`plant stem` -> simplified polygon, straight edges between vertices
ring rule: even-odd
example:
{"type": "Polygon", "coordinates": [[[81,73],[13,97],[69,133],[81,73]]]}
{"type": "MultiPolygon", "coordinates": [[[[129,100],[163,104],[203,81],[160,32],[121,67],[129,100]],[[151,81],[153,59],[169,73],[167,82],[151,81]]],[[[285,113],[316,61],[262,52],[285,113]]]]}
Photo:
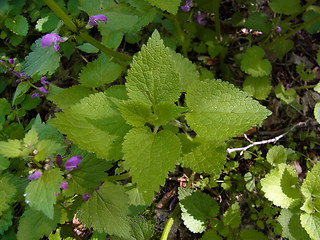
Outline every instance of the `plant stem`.
{"type": "Polygon", "coordinates": [[[88,33],[83,31],[79,31],[79,30],[72,20],[61,7],[56,4],[53,0],[43,0],[52,11],[64,22],[67,27],[75,33],[79,35],[82,39],[96,47],[105,55],[110,58],[114,58],[114,62],[115,61],[121,64],[127,65],[132,59],[132,57],[122,53],[118,52],[106,47],[88,34],[88,33]]]}
{"type": "Polygon", "coordinates": [[[214,1],[213,2],[213,6],[215,19],[214,23],[216,32],[217,34],[218,40],[220,41],[222,40],[221,33],[220,16],[219,12],[220,4],[222,0],[216,0],[214,1]]]}
{"type": "Polygon", "coordinates": [[[310,6],[317,1],[315,0],[310,0],[306,3],[308,4],[306,4],[302,7],[300,9],[297,13],[291,15],[282,22],[284,24],[288,23],[289,22],[296,17],[301,14],[310,6]]]}
{"type": "Polygon", "coordinates": [[[113,176],[108,176],[106,179],[109,181],[117,181],[126,179],[130,177],[130,174],[128,173],[124,173],[124,174],[113,176]]]}
{"type": "Polygon", "coordinates": [[[168,236],[168,235],[173,224],[174,220],[178,215],[180,212],[180,205],[178,204],[175,208],[170,218],[167,222],[165,227],[161,236],[161,239],[159,240],[167,240],[168,236]]]}
{"type": "Polygon", "coordinates": [[[291,89],[298,90],[307,89],[316,87],[316,85],[308,85],[306,86],[294,87],[291,89]]]}

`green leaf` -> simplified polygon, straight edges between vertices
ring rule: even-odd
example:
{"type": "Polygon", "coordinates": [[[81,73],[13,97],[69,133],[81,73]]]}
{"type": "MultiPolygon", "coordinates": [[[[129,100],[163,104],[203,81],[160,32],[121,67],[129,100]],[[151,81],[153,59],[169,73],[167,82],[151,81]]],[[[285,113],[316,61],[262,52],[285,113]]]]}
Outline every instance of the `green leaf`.
{"type": "Polygon", "coordinates": [[[65,109],[77,103],[83,98],[89,96],[89,95],[94,92],[89,88],[85,87],[81,85],[74,85],[68,88],[62,89],[64,88],[60,88],[53,84],[50,84],[49,93],[47,97],[47,99],[55,103],[59,108],[64,109],[65,109]]]}
{"type": "Polygon", "coordinates": [[[179,191],[179,202],[182,212],[181,216],[185,224],[190,231],[196,233],[201,233],[206,229],[207,225],[207,221],[212,218],[216,217],[219,211],[219,206],[217,202],[210,196],[199,191],[193,192],[189,195],[185,196],[180,196],[180,188],[179,191]]]}
{"type": "Polygon", "coordinates": [[[245,229],[240,232],[240,234],[241,240],[258,240],[256,239],[263,240],[269,240],[269,238],[263,234],[264,233],[258,231],[254,229],[245,229]]]}
{"type": "Polygon", "coordinates": [[[195,143],[200,143],[200,145],[192,150],[191,152],[187,154],[182,157],[181,162],[185,168],[186,167],[190,168],[194,171],[200,173],[205,172],[213,176],[220,175],[221,171],[226,163],[226,145],[222,142],[212,141],[204,139],[200,139],[196,138],[195,143]]]}
{"type": "Polygon", "coordinates": [[[11,30],[14,33],[18,35],[26,36],[27,35],[29,26],[28,23],[27,19],[24,16],[20,15],[16,15],[13,19],[9,18],[6,18],[5,22],[5,26],[11,30]]]}
{"type": "Polygon", "coordinates": [[[240,65],[241,70],[248,74],[252,75],[254,77],[260,77],[268,75],[270,75],[272,68],[271,64],[270,64],[269,60],[263,58],[265,54],[264,50],[261,48],[257,46],[252,46],[254,47],[247,48],[247,49],[241,61],[241,67],[240,65]]]}
{"type": "Polygon", "coordinates": [[[35,42],[31,47],[32,52],[27,56],[26,56],[25,60],[22,65],[23,66],[23,70],[26,74],[27,75],[32,76],[36,74],[41,75],[52,75],[60,65],[60,55],[59,53],[55,51],[53,46],[45,47],[40,47],[41,39],[39,39],[35,41],[35,42]]]}
{"type": "Polygon", "coordinates": [[[186,114],[186,120],[190,127],[201,137],[223,140],[239,135],[248,130],[255,125],[259,125],[270,113],[270,111],[252,99],[248,97],[246,93],[236,88],[232,85],[226,82],[222,82],[221,80],[211,80],[197,83],[192,85],[189,91],[186,95],[186,99],[187,105],[190,111],[186,114]]]}
{"type": "Polygon", "coordinates": [[[240,226],[241,222],[241,213],[240,206],[237,202],[233,204],[226,210],[226,211],[223,215],[223,222],[225,226],[229,226],[232,228],[237,228],[240,226]]]}
{"type": "Polygon", "coordinates": [[[176,104],[171,103],[163,102],[165,103],[160,103],[154,106],[153,108],[154,114],[154,118],[152,122],[149,122],[152,124],[156,126],[159,126],[164,125],[168,122],[175,119],[185,111],[186,111],[186,108],[181,107],[174,105],[176,104]]]}
{"type": "Polygon", "coordinates": [[[280,99],[282,103],[286,104],[290,104],[296,102],[297,95],[295,90],[291,88],[287,90],[285,90],[284,86],[282,84],[278,84],[275,89],[275,91],[276,97],[280,99]]]}
{"type": "Polygon", "coordinates": [[[279,60],[282,61],[283,57],[294,47],[294,42],[292,40],[288,40],[284,39],[284,40],[277,42],[272,46],[275,53],[276,53],[279,60]]]}
{"type": "Polygon", "coordinates": [[[273,169],[261,180],[262,190],[265,194],[265,197],[271,201],[276,205],[285,208],[293,207],[300,202],[300,192],[295,186],[298,182],[298,177],[296,172],[294,168],[289,165],[283,164],[277,164],[277,168],[273,169]]]}
{"type": "Polygon", "coordinates": [[[103,159],[96,158],[94,154],[84,151],[73,146],[71,151],[70,156],[82,156],[82,161],[79,165],[80,169],[71,172],[71,179],[67,179],[68,185],[68,189],[62,191],[68,196],[71,196],[75,194],[82,194],[90,192],[98,186],[99,186],[101,182],[105,179],[106,175],[105,171],[106,171],[112,167],[111,163],[103,159]]]}
{"type": "Polygon", "coordinates": [[[178,74],[175,72],[174,63],[169,54],[167,49],[160,38],[159,32],[155,30],[148,42],[146,47],[145,44],[139,53],[134,56],[132,64],[130,66],[131,68],[128,72],[127,81],[126,85],[129,98],[134,101],[143,102],[149,105],[155,105],[161,102],[167,102],[172,103],[178,100],[181,88],[178,74]]]}
{"type": "Polygon", "coordinates": [[[41,32],[45,33],[53,31],[58,25],[60,19],[52,12],[47,13],[49,14],[44,15],[40,18],[37,21],[37,25],[36,23],[35,29],[41,32]]]}
{"type": "Polygon", "coordinates": [[[130,101],[131,100],[123,102],[119,105],[119,109],[122,115],[128,124],[129,124],[135,127],[143,127],[146,123],[150,121],[152,117],[151,106],[148,105],[142,102],[138,102],[130,101]]]}
{"type": "Polygon", "coordinates": [[[266,100],[271,92],[272,87],[271,85],[271,81],[269,76],[257,77],[247,76],[243,84],[243,90],[248,93],[248,95],[253,97],[259,100],[266,100]]]}
{"type": "MultiPolygon", "coordinates": [[[[319,47],[317,54],[317,63],[319,67],[320,65],[320,49],[319,47]]],[[[318,82],[317,87],[316,86],[315,89],[318,93],[320,92],[320,83],[319,84],[318,82]],[[316,88],[318,89],[317,91],[316,88]]]]}
{"type": "Polygon", "coordinates": [[[8,115],[11,111],[11,106],[7,99],[3,98],[1,98],[0,101],[0,117],[2,117],[8,115]]]}
{"type": "Polygon", "coordinates": [[[130,126],[126,124],[117,107],[119,100],[115,98],[108,97],[103,93],[96,93],[84,98],[78,103],[65,110],[64,113],[56,113],[57,118],[50,120],[50,124],[56,126],[62,133],[67,134],[68,138],[81,148],[91,152],[95,152],[98,157],[117,160],[121,158],[121,145],[124,136],[130,128],[130,126]]]}
{"type": "Polygon", "coordinates": [[[282,237],[288,238],[290,240],[297,240],[302,239],[306,240],[310,239],[307,233],[300,223],[300,211],[295,209],[281,209],[281,211],[280,215],[277,220],[280,224],[282,228],[282,237]]]}
{"type": "Polygon", "coordinates": [[[124,163],[126,167],[130,169],[130,173],[132,177],[133,182],[137,182],[139,191],[143,194],[144,198],[147,203],[151,202],[155,191],[159,191],[159,185],[164,184],[169,171],[172,171],[177,163],[181,153],[181,144],[179,138],[171,132],[167,130],[164,130],[154,134],[147,128],[136,128],[129,131],[129,133],[125,136],[125,140],[123,143],[123,150],[125,162],[124,163]]]}
{"type": "MultiPolygon", "coordinates": [[[[315,91],[319,93],[320,93],[320,81],[314,88],[315,91]]],[[[320,50],[319,52],[319,62],[320,60],[320,50]]],[[[319,65],[320,65],[320,64],[319,63],[319,65]]]]}
{"type": "Polygon", "coordinates": [[[13,214],[13,208],[11,209],[9,209],[1,215],[0,220],[0,236],[3,235],[4,232],[8,230],[11,225],[12,227],[13,221],[12,222],[13,214]]]}
{"type": "Polygon", "coordinates": [[[273,11],[277,13],[282,14],[290,15],[297,12],[300,8],[300,0],[271,0],[269,3],[269,5],[273,11]]]}
{"type": "Polygon", "coordinates": [[[39,141],[39,142],[37,145],[37,153],[34,158],[35,161],[42,161],[46,159],[47,157],[51,155],[62,154],[65,152],[65,147],[56,142],[51,140],[46,139],[46,140],[39,141]]]}
{"type": "Polygon", "coordinates": [[[268,18],[266,14],[261,12],[256,12],[251,14],[250,14],[246,21],[244,25],[246,28],[251,29],[255,31],[260,31],[266,34],[268,34],[271,30],[271,25],[272,24],[268,23],[268,18]]]}
{"type": "Polygon", "coordinates": [[[17,236],[17,240],[30,240],[39,239],[43,237],[45,235],[49,235],[56,227],[59,222],[60,216],[60,212],[58,208],[56,206],[52,220],[41,211],[39,211],[33,208],[27,208],[20,219],[17,236]]]}
{"type": "Polygon", "coordinates": [[[10,163],[9,159],[4,156],[1,154],[0,155],[0,172],[3,170],[7,169],[10,165],[10,163]]]}
{"type": "Polygon", "coordinates": [[[81,45],[76,47],[77,48],[84,52],[89,53],[98,53],[100,50],[89,43],[85,43],[81,45]]]}
{"type": "MultiPolygon", "coordinates": [[[[319,16],[320,14],[320,8],[319,6],[311,5],[303,15],[303,18],[305,22],[310,20],[314,18],[319,16]]],[[[319,33],[320,29],[320,20],[319,20],[315,22],[306,26],[305,29],[307,33],[312,34],[319,33]]]]}
{"type": "Polygon", "coordinates": [[[1,154],[6,157],[11,158],[19,157],[20,156],[22,152],[21,147],[21,142],[18,140],[13,140],[9,139],[7,142],[3,141],[0,141],[0,154],[1,154]]]}
{"type": "Polygon", "coordinates": [[[181,0],[164,0],[160,1],[154,0],[145,0],[147,1],[152,5],[157,7],[164,11],[168,11],[170,13],[176,15],[174,14],[178,14],[177,13],[181,0]]]}
{"type": "Polygon", "coordinates": [[[300,218],[301,224],[309,235],[311,239],[320,239],[320,213],[318,212],[316,212],[311,214],[303,213],[300,216],[300,218]]]}
{"type": "Polygon", "coordinates": [[[269,150],[266,158],[268,162],[274,166],[277,166],[278,164],[285,163],[287,159],[287,152],[285,148],[281,145],[277,146],[274,146],[270,149],[269,150]]]}
{"type": "Polygon", "coordinates": [[[305,198],[307,199],[312,197],[314,199],[320,199],[320,184],[319,180],[320,170],[320,164],[318,161],[313,167],[310,172],[309,171],[306,178],[305,178],[301,187],[301,191],[305,198]]]}
{"type": "Polygon", "coordinates": [[[251,172],[247,172],[244,176],[244,181],[245,179],[246,184],[245,186],[247,190],[251,192],[252,191],[253,191],[256,185],[255,182],[255,177],[253,176],[251,172]]]}
{"type": "Polygon", "coordinates": [[[51,169],[50,171],[44,172],[40,178],[32,181],[29,184],[26,188],[26,201],[28,201],[29,205],[36,210],[42,211],[48,218],[53,219],[54,217],[54,205],[56,202],[56,198],[55,193],[58,193],[60,190],[60,184],[63,180],[62,176],[62,172],[58,169],[51,169]]]}
{"type": "Polygon", "coordinates": [[[129,199],[125,192],[124,188],[122,186],[106,181],[100,188],[98,191],[94,191],[91,195],[88,201],[82,204],[77,214],[77,215],[81,222],[85,224],[89,227],[92,227],[99,232],[103,232],[107,233],[111,235],[116,235],[128,239],[130,228],[127,215],[129,214],[129,205],[128,203],[129,199]]]}
{"type": "Polygon", "coordinates": [[[16,104],[17,99],[27,92],[29,90],[30,86],[31,85],[26,82],[20,82],[17,87],[14,95],[12,101],[12,106],[16,104]]]}
{"type": "Polygon", "coordinates": [[[320,102],[318,102],[315,104],[314,113],[315,118],[318,122],[319,124],[320,122],[320,102]]]}
{"type": "Polygon", "coordinates": [[[122,71],[122,69],[121,65],[111,62],[108,58],[103,55],[105,54],[100,54],[98,58],[83,68],[79,76],[79,82],[83,84],[83,86],[88,87],[99,87],[112,82],[117,79],[120,75],[122,71]]]}
{"type": "Polygon", "coordinates": [[[1,196],[0,201],[0,216],[6,211],[9,209],[9,204],[10,204],[15,201],[14,197],[16,193],[16,187],[8,177],[4,176],[1,175],[0,180],[0,187],[1,185],[0,192],[1,196]]]}

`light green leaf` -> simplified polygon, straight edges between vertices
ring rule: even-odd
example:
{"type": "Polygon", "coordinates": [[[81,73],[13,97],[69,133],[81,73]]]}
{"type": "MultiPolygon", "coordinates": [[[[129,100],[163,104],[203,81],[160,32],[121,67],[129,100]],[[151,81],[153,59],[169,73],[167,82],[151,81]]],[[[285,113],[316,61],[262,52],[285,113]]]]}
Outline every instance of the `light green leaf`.
{"type": "Polygon", "coordinates": [[[299,210],[293,209],[281,209],[281,211],[280,215],[277,220],[280,224],[282,228],[282,237],[288,238],[290,240],[299,240],[301,239],[306,240],[310,239],[307,233],[300,223],[300,214],[299,210]]]}
{"type": "Polygon", "coordinates": [[[320,213],[318,212],[316,212],[311,214],[303,213],[300,216],[300,218],[301,224],[309,235],[311,239],[317,240],[315,239],[320,239],[320,213]]]}
{"type": "Polygon", "coordinates": [[[316,204],[320,199],[320,183],[319,179],[320,171],[320,164],[318,161],[308,173],[306,178],[305,178],[301,187],[301,191],[305,198],[308,199],[312,199],[312,203],[311,201],[310,204],[314,209],[316,204]]]}
{"type": "Polygon", "coordinates": [[[36,148],[37,149],[37,153],[34,158],[35,161],[42,161],[46,159],[47,157],[51,155],[62,154],[65,152],[65,147],[56,142],[51,140],[46,139],[46,140],[39,141],[36,148]]]}
{"type": "Polygon", "coordinates": [[[179,99],[181,87],[178,74],[175,72],[174,63],[169,54],[167,49],[160,38],[159,32],[155,30],[147,44],[143,46],[140,52],[133,58],[133,62],[130,66],[131,68],[128,72],[127,81],[126,85],[129,98],[134,101],[143,102],[150,105],[155,105],[161,102],[167,102],[172,103],[179,99]]]}
{"type": "Polygon", "coordinates": [[[77,103],[83,98],[89,96],[89,95],[94,92],[89,88],[85,87],[81,85],[74,85],[71,87],[63,89],[64,88],[60,88],[53,84],[50,84],[49,93],[48,97],[46,98],[58,105],[61,109],[65,109],[77,103]]]}
{"type": "Polygon", "coordinates": [[[216,201],[210,196],[199,191],[193,192],[189,195],[180,196],[180,188],[179,190],[179,202],[182,212],[181,216],[185,224],[189,230],[195,233],[201,233],[206,229],[207,225],[207,221],[212,218],[216,217],[219,211],[219,207],[216,201]]]}
{"type": "Polygon", "coordinates": [[[269,5],[273,11],[277,13],[282,14],[290,15],[299,11],[300,7],[300,0],[271,0],[269,4],[269,5]]]}
{"type": "Polygon", "coordinates": [[[89,43],[85,43],[81,45],[76,47],[77,48],[84,52],[89,53],[98,53],[100,50],[89,43]]]}
{"type": "Polygon", "coordinates": [[[269,150],[266,158],[268,162],[274,166],[279,165],[277,164],[285,163],[287,159],[287,152],[285,148],[281,145],[277,146],[274,146],[270,149],[269,150]]]}
{"type": "Polygon", "coordinates": [[[59,208],[55,207],[54,214],[52,219],[48,218],[42,211],[39,211],[33,208],[27,208],[20,219],[17,236],[17,240],[33,240],[42,238],[45,235],[49,235],[56,227],[59,222],[60,217],[60,213],[59,208]]]}
{"type": "Polygon", "coordinates": [[[117,79],[120,75],[122,71],[122,69],[121,65],[111,62],[104,54],[100,54],[98,58],[83,68],[79,76],[79,82],[83,84],[83,86],[88,87],[99,87],[112,82],[117,79]]]}
{"type": "Polygon", "coordinates": [[[271,92],[272,87],[271,85],[271,81],[269,76],[257,77],[247,76],[243,84],[243,90],[248,93],[248,95],[253,97],[259,100],[266,100],[271,92]]]}
{"type": "Polygon", "coordinates": [[[177,13],[181,0],[164,0],[160,1],[154,0],[145,0],[147,1],[152,5],[153,5],[159,8],[164,11],[168,11],[170,13],[176,15],[174,14],[178,14],[177,13]]]}
{"type": "Polygon", "coordinates": [[[0,155],[0,172],[3,170],[7,169],[9,167],[10,163],[9,159],[4,156],[1,154],[0,155]]]}
{"type": "Polygon", "coordinates": [[[159,126],[164,125],[168,122],[175,119],[185,111],[186,111],[186,108],[180,107],[172,103],[171,103],[163,102],[165,103],[160,103],[156,105],[153,107],[154,115],[154,119],[150,123],[156,126],[159,126]]]}
{"type": "Polygon", "coordinates": [[[20,141],[15,139],[13,140],[9,139],[7,142],[3,141],[0,141],[0,154],[9,158],[13,158],[18,157],[20,156],[22,152],[21,147],[21,143],[20,141]]]}
{"type": "Polygon", "coordinates": [[[37,21],[37,25],[36,23],[35,29],[41,32],[45,33],[53,31],[58,25],[60,19],[52,12],[47,13],[49,14],[44,15],[40,18],[37,21]]]}
{"type": "Polygon", "coordinates": [[[318,102],[315,104],[314,113],[315,118],[318,122],[319,124],[320,122],[320,102],[318,102]]]}
{"type": "Polygon", "coordinates": [[[283,163],[277,165],[277,168],[273,169],[261,180],[262,190],[265,194],[265,197],[271,201],[276,205],[285,208],[293,207],[300,202],[300,192],[295,186],[298,181],[298,177],[296,172],[294,168],[289,165],[283,163]]]}
{"type": "Polygon", "coordinates": [[[178,137],[168,130],[164,130],[154,134],[147,128],[136,128],[131,130],[125,137],[125,140],[123,144],[123,150],[125,162],[124,163],[126,167],[130,169],[130,173],[132,177],[133,182],[137,182],[139,191],[143,194],[144,198],[147,203],[151,202],[155,192],[159,190],[159,185],[164,184],[169,171],[172,171],[177,163],[181,153],[181,144],[178,137]]]}
{"type": "Polygon", "coordinates": [[[267,59],[263,59],[265,53],[263,49],[257,46],[252,46],[254,47],[247,48],[247,49],[241,61],[241,67],[240,65],[241,70],[248,74],[252,75],[254,77],[260,77],[265,76],[270,74],[272,69],[271,63],[267,59]]]}
{"type": "Polygon", "coordinates": [[[38,136],[37,131],[34,127],[30,129],[26,134],[23,140],[23,146],[31,149],[36,145],[38,141],[38,136]]]}
{"type": "Polygon", "coordinates": [[[12,106],[16,104],[16,100],[24,94],[29,90],[30,86],[27,82],[20,82],[17,87],[14,95],[12,101],[12,106]]]}
{"type": "Polygon", "coordinates": [[[241,240],[258,240],[256,239],[263,240],[269,240],[269,238],[261,232],[258,231],[254,229],[245,229],[240,232],[240,234],[241,240]]]}
{"type": "Polygon", "coordinates": [[[214,139],[218,139],[222,141],[240,134],[252,128],[252,126],[261,124],[264,118],[266,118],[270,113],[270,111],[256,101],[248,97],[246,93],[236,88],[232,85],[226,82],[222,82],[221,80],[211,80],[197,83],[192,85],[189,91],[186,95],[186,99],[187,105],[190,111],[186,115],[186,120],[189,125],[199,136],[214,139]]]}
{"type": "Polygon", "coordinates": [[[81,148],[82,148],[88,151],[96,153],[98,157],[117,160],[121,158],[121,145],[124,136],[130,128],[130,126],[126,124],[117,107],[119,100],[115,98],[108,97],[103,93],[96,93],[84,98],[78,103],[65,110],[64,113],[56,113],[57,118],[50,120],[50,124],[56,126],[62,133],[67,134],[68,138],[81,148]]]}
{"type": "Polygon", "coordinates": [[[98,191],[94,191],[91,195],[88,201],[82,204],[77,214],[80,221],[88,226],[88,227],[92,227],[99,232],[103,232],[107,233],[111,235],[116,235],[128,239],[130,228],[127,215],[129,214],[129,205],[128,203],[129,199],[125,192],[124,188],[120,185],[114,184],[110,182],[106,181],[100,188],[98,191]]]}
{"type": "Polygon", "coordinates": [[[8,230],[11,225],[12,227],[13,221],[12,222],[13,214],[13,208],[9,209],[1,215],[0,220],[0,236],[3,235],[4,232],[8,230]]]}
{"type": "Polygon", "coordinates": [[[36,74],[41,75],[52,75],[60,65],[60,55],[59,53],[55,51],[53,46],[45,47],[40,47],[41,39],[38,39],[31,47],[32,52],[27,56],[26,56],[25,60],[22,65],[23,65],[23,70],[27,75],[32,76],[36,74]]]}
{"type": "Polygon", "coordinates": [[[244,176],[244,179],[246,183],[246,185],[245,185],[247,190],[251,192],[255,187],[255,178],[252,174],[251,172],[247,172],[244,176]]]}
{"type": "MultiPolygon", "coordinates": [[[[319,93],[320,93],[320,81],[314,88],[315,91],[319,93]]],[[[319,62],[320,60],[320,50],[319,52],[319,62]]],[[[320,64],[319,63],[319,65],[320,65],[320,64]]]]}
{"type": "Polygon", "coordinates": [[[0,187],[1,185],[0,192],[1,196],[0,201],[0,216],[7,210],[9,209],[9,204],[10,204],[15,201],[14,197],[16,193],[16,187],[12,181],[10,181],[10,178],[1,175],[0,178],[0,187]]]}
{"type": "Polygon", "coordinates": [[[123,102],[119,105],[119,109],[122,115],[128,124],[129,124],[135,127],[142,127],[146,124],[144,123],[150,122],[150,121],[152,117],[151,106],[146,104],[142,102],[138,102],[130,101],[131,100],[123,102]]]}
{"type": "Polygon", "coordinates": [[[27,19],[24,16],[20,15],[16,15],[13,19],[9,18],[6,18],[5,22],[5,26],[11,30],[14,33],[18,35],[25,36],[27,35],[29,27],[27,19]]]}
{"type": "Polygon", "coordinates": [[[285,90],[284,86],[282,84],[278,84],[275,89],[275,91],[276,97],[280,99],[282,103],[286,104],[290,104],[296,102],[297,95],[295,90],[291,88],[287,90],[285,90]]]}
{"type": "Polygon", "coordinates": [[[26,200],[30,206],[36,210],[42,211],[48,218],[53,219],[54,217],[54,205],[56,202],[56,198],[55,193],[58,193],[60,190],[60,184],[63,180],[62,175],[63,173],[58,169],[51,169],[50,171],[44,172],[40,178],[32,181],[29,184],[26,188],[26,200]]]}
{"type": "Polygon", "coordinates": [[[185,168],[186,167],[190,168],[194,171],[201,173],[205,172],[213,176],[220,175],[221,171],[226,163],[226,146],[223,142],[213,141],[202,139],[196,138],[195,143],[199,143],[200,145],[192,150],[191,152],[187,154],[182,157],[181,162],[185,168]]]}
{"type": "Polygon", "coordinates": [[[223,215],[223,222],[225,226],[229,226],[232,228],[238,228],[241,223],[241,211],[240,206],[237,202],[233,204],[226,210],[226,211],[223,215]]]}

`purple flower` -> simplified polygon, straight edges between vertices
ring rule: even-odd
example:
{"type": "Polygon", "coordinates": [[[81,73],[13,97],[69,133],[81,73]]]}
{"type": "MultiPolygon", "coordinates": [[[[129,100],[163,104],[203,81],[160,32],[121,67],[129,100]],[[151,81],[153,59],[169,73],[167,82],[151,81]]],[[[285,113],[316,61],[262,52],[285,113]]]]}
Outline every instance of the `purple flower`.
{"type": "Polygon", "coordinates": [[[88,201],[89,197],[90,199],[90,194],[89,193],[85,193],[82,197],[83,197],[84,201],[88,201]]]}
{"type": "Polygon", "coordinates": [[[37,97],[39,99],[41,99],[39,98],[43,96],[39,93],[35,93],[31,95],[31,98],[33,98],[37,97]]]}
{"type": "Polygon", "coordinates": [[[15,63],[14,59],[8,59],[8,62],[11,64],[15,64],[16,62],[15,63]]]}
{"type": "Polygon", "coordinates": [[[97,23],[98,20],[106,22],[104,23],[107,24],[107,18],[103,15],[95,15],[90,17],[89,25],[92,26],[98,25],[98,21],[97,23]]]}
{"type": "Polygon", "coordinates": [[[282,30],[280,26],[276,26],[275,28],[275,32],[278,34],[281,33],[282,30]]]}
{"type": "Polygon", "coordinates": [[[56,192],[55,191],[55,196],[58,196],[60,194],[56,192]]]}
{"type": "Polygon", "coordinates": [[[64,181],[64,182],[60,184],[62,189],[68,189],[68,182],[64,181]]]}
{"type": "Polygon", "coordinates": [[[82,157],[80,156],[74,156],[70,158],[64,165],[66,170],[69,171],[73,170],[74,168],[78,168],[79,170],[79,167],[77,165],[82,161],[82,157]]]}
{"type": "Polygon", "coordinates": [[[44,93],[46,95],[50,94],[49,93],[44,87],[41,87],[39,88],[40,92],[44,93]]]}
{"type": "Polygon", "coordinates": [[[28,176],[28,179],[32,181],[40,178],[42,174],[43,173],[39,170],[36,171],[32,174],[28,176]]]}
{"type": "Polygon", "coordinates": [[[58,165],[62,165],[63,162],[62,159],[61,155],[58,154],[57,156],[56,154],[55,161],[58,165]]]}
{"type": "Polygon", "coordinates": [[[202,20],[207,16],[206,13],[197,13],[193,16],[197,19],[197,22],[201,25],[205,26],[206,24],[206,22],[202,20]]]}
{"type": "Polygon", "coordinates": [[[192,2],[191,0],[186,0],[186,4],[182,6],[181,5],[181,9],[185,12],[189,12],[191,10],[191,6],[192,2]]]}
{"type": "Polygon", "coordinates": [[[52,45],[52,43],[54,43],[54,47],[55,51],[58,51],[60,47],[59,44],[61,41],[62,43],[62,39],[57,33],[53,33],[51,34],[46,34],[46,35],[42,37],[41,44],[42,47],[48,47],[52,45]]]}
{"type": "Polygon", "coordinates": [[[50,84],[50,82],[48,81],[46,81],[46,76],[42,76],[44,77],[41,77],[41,84],[44,86],[46,86],[50,84]]]}

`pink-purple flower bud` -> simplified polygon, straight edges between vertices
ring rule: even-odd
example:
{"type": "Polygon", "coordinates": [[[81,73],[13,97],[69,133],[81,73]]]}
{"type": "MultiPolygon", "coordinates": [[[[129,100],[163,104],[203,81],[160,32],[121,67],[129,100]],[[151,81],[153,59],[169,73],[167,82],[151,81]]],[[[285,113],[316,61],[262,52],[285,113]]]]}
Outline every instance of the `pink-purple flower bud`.
{"type": "Polygon", "coordinates": [[[54,43],[54,47],[55,51],[58,51],[60,47],[59,44],[61,41],[62,43],[62,39],[57,33],[53,33],[51,34],[46,34],[46,35],[42,37],[41,44],[42,47],[48,47],[52,45],[52,43],[54,43]]]}
{"type": "Polygon", "coordinates": [[[62,189],[68,189],[68,182],[64,181],[64,182],[60,184],[62,189]]]}
{"type": "Polygon", "coordinates": [[[107,24],[107,18],[103,15],[95,15],[90,17],[89,25],[92,26],[98,25],[98,21],[97,23],[98,20],[106,22],[104,23],[107,24]]]}
{"type": "Polygon", "coordinates": [[[64,165],[66,170],[68,171],[72,171],[74,168],[78,168],[79,170],[80,166],[79,168],[78,165],[82,160],[82,157],[80,156],[74,156],[72,157],[68,160],[67,161],[64,165]]]}
{"type": "Polygon", "coordinates": [[[16,63],[14,59],[8,59],[8,63],[13,64],[15,64],[16,63]]]}
{"type": "Polygon", "coordinates": [[[50,84],[50,82],[48,81],[46,81],[46,76],[45,76],[41,77],[40,81],[41,79],[41,84],[44,86],[46,86],[50,84]]]}
{"type": "Polygon", "coordinates": [[[182,6],[181,5],[181,9],[185,12],[189,12],[191,10],[191,6],[192,2],[191,0],[186,0],[186,4],[182,6]]]}
{"type": "Polygon", "coordinates": [[[42,176],[42,172],[39,170],[36,171],[32,174],[28,176],[28,179],[32,181],[38,179],[42,176]]]}
{"type": "Polygon", "coordinates": [[[35,93],[31,95],[31,98],[33,98],[37,97],[39,99],[43,96],[39,93],[35,93]]]}
{"type": "Polygon", "coordinates": [[[197,19],[198,24],[205,26],[206,24],[206,22],[202,20],[208,15],[205,13],[197,13],[193,16],[197,19]]]}
{"type": "Polygon", "coordinates": [[[82,197],[83,197],[84,201],[88,201],[89,197],[90,199],[90,194],[89,193],[85,193],[82,197]]]}
{"type": "Polygon", "coordinates": [[[41,87],[39,88],[40,92],[44,93],[46,95],[50,94],[49,93],[44,87],[41,87]]]}
{"type": "Polygon", "coordinates": [[[63,161],[62,160],[62,156],[58,154],[57,156],[56,154],[55,161],[58,165],[62,165],[63,161]]]}
{"type": "Polygon", "coordinates": [[[275,32],[278,34],[282,32],[282,30],[280,26],[276,26],[275,28],[275,32]]]}

